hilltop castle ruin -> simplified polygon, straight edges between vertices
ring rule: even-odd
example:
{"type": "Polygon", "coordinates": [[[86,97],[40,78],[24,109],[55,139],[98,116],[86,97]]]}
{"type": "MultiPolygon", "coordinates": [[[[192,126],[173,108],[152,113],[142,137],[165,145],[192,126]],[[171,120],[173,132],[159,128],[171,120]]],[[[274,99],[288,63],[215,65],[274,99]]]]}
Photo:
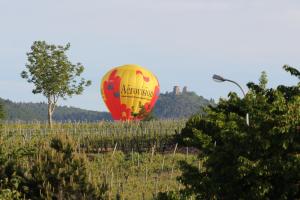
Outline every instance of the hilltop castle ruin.
{"type": "Polygon", "coordinates": [[[178,95],[183,94],[189,92],[187,90],[187,86],[184,86],[182,91],[180,90],[180,86],[174,86],[173,89],[173,93],[174,95],[178,95]]]}

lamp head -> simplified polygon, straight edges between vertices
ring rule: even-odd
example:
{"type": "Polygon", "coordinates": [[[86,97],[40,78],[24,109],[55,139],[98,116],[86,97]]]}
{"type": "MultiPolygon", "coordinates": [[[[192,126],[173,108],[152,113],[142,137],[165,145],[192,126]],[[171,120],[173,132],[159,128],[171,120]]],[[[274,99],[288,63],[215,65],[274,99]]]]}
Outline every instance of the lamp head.
{"type": "Polygon", "coordinates": [[[225,79],[221,76],[214,74],[212,78],[213,78],[214,81],[219,82],[223,82],[227,80],[225,79]]]}

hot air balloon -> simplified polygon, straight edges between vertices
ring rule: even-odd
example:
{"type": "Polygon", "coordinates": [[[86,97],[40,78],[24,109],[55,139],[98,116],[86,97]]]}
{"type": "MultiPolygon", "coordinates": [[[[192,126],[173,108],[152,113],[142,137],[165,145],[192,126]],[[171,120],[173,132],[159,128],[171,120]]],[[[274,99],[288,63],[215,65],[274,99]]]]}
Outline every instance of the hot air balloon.
{"type": "Polygon", "coordinates": [[[157,79],[151,72],[144,68],[140,66],[132,64],[117,67],[112,69],[103,77],[101,85],[101,93],[104,101],[107,107],[111,113],[114,120],[128,121],[129,120],[140,120],[144,118],[153,108],[159,96],[160,91],[159,88],[159,83],[157,79]]]}

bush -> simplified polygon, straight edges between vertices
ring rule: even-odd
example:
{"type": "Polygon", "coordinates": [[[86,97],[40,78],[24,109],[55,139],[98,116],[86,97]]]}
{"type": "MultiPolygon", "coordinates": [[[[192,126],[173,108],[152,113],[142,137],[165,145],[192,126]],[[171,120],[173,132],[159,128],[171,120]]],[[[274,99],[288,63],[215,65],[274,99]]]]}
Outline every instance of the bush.
{"type": "Polygon", "coordinates": [[[3,189],[1,190],[0,191],[0,200],[20,200],[21,198],[21,196],[19,192],[15,190],[7,189],[3,189]]]}
{"type": "Polygon", "coordinates": [[[59,136],[51,140],[50,146],[47,145],[37,154],[37,158],[34,162],[29,172],[30,176],[27,176],[27,182],[26,184],[29,190],[25,191],[27,197],[33,199],[101,199],[101,194],[97,194],[96,190],[92,184],[90,183],[86,169],[86,157],[75,152],[76,143],[66,136],[59,136]]]}
{"type": "Polygon", "coordinates": [[[85,154],[80,154],[76,152],[77,144],[66,135],[62,135],[52,138],[51,143],[39,142],[41,143],[38,149],[29,150],[29,154],[21,150],[23,149],[12,150],[12,153],[8,148],[3,154],[2,146],[0,146],[0,199],[14,199],[23,198],[35,200],[42,199],[67,199],[102,199],[107,189],[105,183],[98,188],[92,183],[91,178],[88,174],[86,167],[88,161],[85,154]],[[22,162],[26,162],[25,166],[22,162]]]}
{"type": "MultiPolygon", "coordinates": [[[[202,150],[200,155],[206,159],[201,170],[184,162],[181,163],[182,175],[179,180],[187,187],[180,192],[186,196],[195,195],[197,199],[300,199],[300,136],[297,127],[300,123],[300,84],[290,87],[280,86],[276,89],[266,89],[266,78],[263,73],[259,84],[249,83],[248,86],[250,90],[245,99],[241,99],[234,93],[230,93],[228,100],[221,100],[216,107],[209,107],[207,116],[194,116],[187,122],[186,126],[182,131],[182,140],[187,143],[202,150]],[[245,118],[247,113],[250,113],[250,126],[247,126],[245,118]]],[[[284,69],[300,79],[300,72],[293,68],[285,65],[284,69]]]]}

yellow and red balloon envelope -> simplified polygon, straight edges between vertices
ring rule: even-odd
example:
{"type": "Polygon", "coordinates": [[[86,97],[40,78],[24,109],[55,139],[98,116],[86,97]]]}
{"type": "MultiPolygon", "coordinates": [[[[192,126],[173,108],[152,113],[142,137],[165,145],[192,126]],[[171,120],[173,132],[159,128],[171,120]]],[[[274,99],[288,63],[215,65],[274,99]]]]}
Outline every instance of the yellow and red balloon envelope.
{"type": "Polygon", "coordinates": [[[149,71],[141,66],[131,64],[129,65],[125,65],[114,68],[111,70],[103,77],[101,85],[101,93],[105,103],[111,113],[114,120],[120,120],[124,121],[131,120],[141,120],[148,113],[152,110],[159,96],[160,91],[158,79],[149,71]]]}

